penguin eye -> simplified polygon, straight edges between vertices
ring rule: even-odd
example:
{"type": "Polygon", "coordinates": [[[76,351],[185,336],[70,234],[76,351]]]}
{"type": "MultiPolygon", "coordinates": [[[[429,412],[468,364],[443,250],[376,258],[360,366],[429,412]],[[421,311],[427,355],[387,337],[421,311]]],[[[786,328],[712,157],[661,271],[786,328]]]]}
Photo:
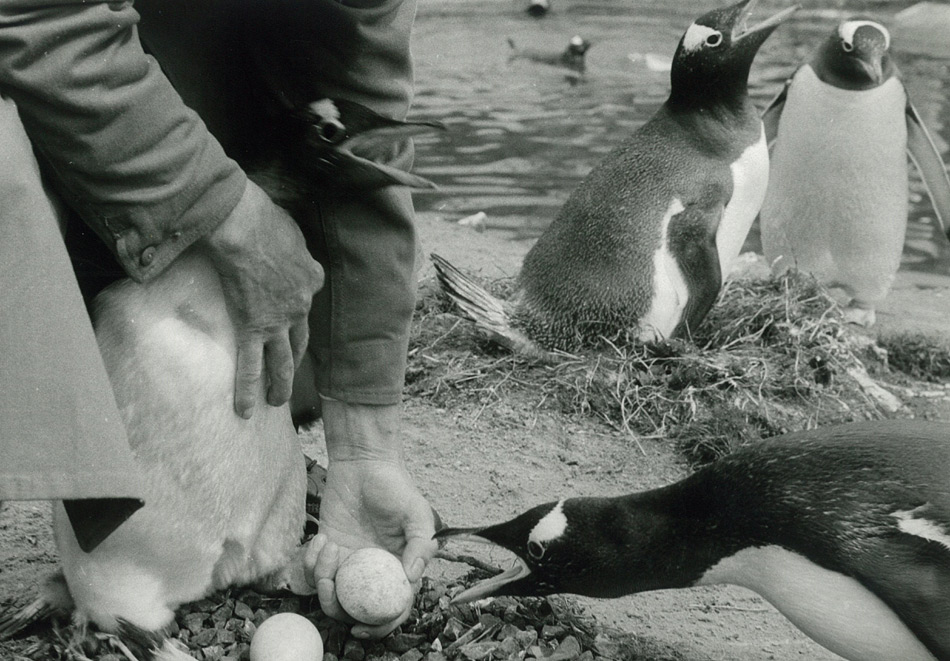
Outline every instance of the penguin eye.
{"type": "Polygon", "coordinates": [[[535,559],[539,559],[543,557],[545,550],[543,546],[539,543],[535,541],[531,540],[527,542],[527,549],[529,556],[535,559]]]}
{"type": "Polygon", "coordinates": [[[707,37],[705,41],[706,45],[712,47],[717,47],[722,43],[723,37],[720,32],[714,32],[707,37]]]}
{"type": "Polygon", "coordinates": [[[854,45],[846,41],[842,41],[842,42],[841,46],[843,51],[848,52],[852,52],[854,49],[854,45]]]}

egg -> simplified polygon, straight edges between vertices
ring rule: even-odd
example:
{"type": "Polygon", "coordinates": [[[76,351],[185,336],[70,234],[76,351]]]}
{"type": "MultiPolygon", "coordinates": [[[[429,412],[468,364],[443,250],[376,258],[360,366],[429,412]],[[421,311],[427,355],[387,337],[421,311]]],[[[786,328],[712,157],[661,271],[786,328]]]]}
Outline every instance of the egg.
{"type": "Polygon", "coordinates": [[[412,589],[400,560],[387,551],[377,548],[364,548],[355,551],[344,559],[337,572],[335,582],[337,599],[344,610],[357,621],[371,625],[378,625],[393,621],[412,604],[412,589]]]}
{"type": "Polygon", "coordinates": [[[253,636],[250,647],[250,661],[323,661],[323,641],[317,629],[307,618],[295,613],[286,612],[274,615],[263,621],[253,636]]]}

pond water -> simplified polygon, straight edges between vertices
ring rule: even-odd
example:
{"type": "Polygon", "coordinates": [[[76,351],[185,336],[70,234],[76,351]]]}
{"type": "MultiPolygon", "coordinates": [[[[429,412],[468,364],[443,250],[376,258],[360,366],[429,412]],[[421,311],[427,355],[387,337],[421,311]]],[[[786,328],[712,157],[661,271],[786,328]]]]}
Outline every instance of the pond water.
{"type": "MultiPolygon", "coordinates": [[[[421,0],[413,41],[416,64],[416,96],[412,118],[440,120],[449,132],[416,138],[417,152],[415,171],[440,185],[437,191],[415,193],[416,209],[435,212],[452,221],[483,210],[488,215],[488,227],[509,233],[513,240],[534,238],[552,221],[562,203],[589,171],[621,139],[647,120],[669,95],[669,73],[663,70],[686,27],[700,14],[723,3],[704,0],[673,2],[646,0],[621,5],[617,0],[574,2],[552,0],[553,10],[541,20],[525,14],[526,0],[421,0]],[[587,73],[580,81],[562,69],[521,58],[512,60],[508,37],[520,48],[559,53],[576,33],[594,43],[587,55],[587,73]]],[[[750,90],[758,106],[763,109],[794,70],[849,12],[803,9],[776,30],[760,51],[751,73],[750,90]]],[[[950,57],[911,53],[895,41],[892,51],[913,101],[945,152],[950,140],[950,57]]],[[[950,276],[950,248],[940,232],[919,177],[912,169],[910,188],[911,208],[903,268],[950,276]]],[[[751,20],[756,21],[784,5],[774,1],[762,3],[751,20]]],[[[888,24],[895,10],[863,13],[888,24]]],[[[758,249],[758,228],[754,226],[745,248],[758,249]]]]}

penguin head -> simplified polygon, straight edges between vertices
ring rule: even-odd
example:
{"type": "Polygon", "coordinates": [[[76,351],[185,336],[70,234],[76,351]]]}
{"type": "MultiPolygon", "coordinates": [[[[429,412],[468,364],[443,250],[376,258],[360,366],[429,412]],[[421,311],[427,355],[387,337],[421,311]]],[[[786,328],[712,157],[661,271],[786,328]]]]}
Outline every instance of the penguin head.
{"type": "Polygon", "coordinates": [[[537,506],[504,523],[478,528],[445,528],[436,534],[437,539],[460,536],[501,546],[516,555],[513,566],[501,574],[477,583],[454,597],[457,604],[492,596],[541,596],[557,593],[569,593],[601,598],[614,597],[662,587],[681,587],[689,583],[671,578],[665,566],[665,516],[646,503],[633,507],[620,505],[615,498],[574,498],[537,506]]]}
{"type": "Polygon", "coordinates": [[[674,55],[671,72],[671,104],[689,107],[713,106],[722,103],[729,105],[745,102],[748,76],[754,58],[759,48],[776,27],[799,7],[793,6],[779,12],[752,27],[748,27],[748,19],[758,0],[743,0],[737,4],[708,12],[696,20],[685,32],[674,55]]]}
{"type": "Polygon", "coordinates": [[[576,35],[571,38],[568,45],[567,50],[571,55],[582,56],[586,54],[592,44],[581,36],[580,35],[576,35]]]}
{"type": "Polygon", "coordinates": [[[840,23],[832,34],[826,39],[813,58],[811,65],[819,79],[826,83],[843,89],[860,90],[875,88],[887,80],[893,72],[894,68],[888,55],[890,43],[890,34],[884,26],[872,20],[852,19],[840,23]]]}

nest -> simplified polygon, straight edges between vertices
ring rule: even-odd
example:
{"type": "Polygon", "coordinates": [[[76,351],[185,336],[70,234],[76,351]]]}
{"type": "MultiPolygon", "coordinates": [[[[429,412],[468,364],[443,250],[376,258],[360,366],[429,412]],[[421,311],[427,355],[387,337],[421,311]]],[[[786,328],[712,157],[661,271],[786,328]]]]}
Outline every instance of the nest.
{"type": "MultiPolygon", "coordinates": [[[[423,287],[410,344],[410,364],[406,375],[409,393],[444,406],[456,406],[475,400],[483,409],[508,399],[573,415],[591,416],[634,438],[663,437],[671,439],[694,465],[711,461],[754,439],[831,423],[891,416],[902,410],[902,404],[868,375],[866,363],[878,372],[886,371],[886,353],[866,338],[849,330],[834,299],[813,277],[795,272],[771,279],[740,279],[728,281],[712,310],[692,339],[642,343],[627,337],[602,338],[575,354],[559,354],[549,362],[508,354],[480,336],[472,323],[458,318],[434,284],[423,287]]],[[[510,279],[485,284],[502,298],[513,287],[510,279]]]]}
{"type": "MultiPolygon", "coordinates": [[[[348,660],[353,661],[592,661],[623,658],[629,660],[656,658],[657,645],[628,636],[599,631],[569,602],[559,599],[501,597],[472,604],[450,605],[450,597],[486,574],[486,569],[477,569],[464,578],[448,583],[424,578],[409,619],[395,632],[381,641],[363,641],[349,635],[350,626],[324,616],[315,597],[269,597],[247,590],[225,591],[181,608],[168,634],[174,645],[202,661],[248,661],[251,638],[264,619],[281,612],[297,612],[314,622],[323,637],[325,650],[324,661],[348,660]]],[[[138,661],[150,658],[144,648],[110,634],[89,631],[56,622],[37,640],[14,657],[21,659],[77,661],[138,661]]]]}

